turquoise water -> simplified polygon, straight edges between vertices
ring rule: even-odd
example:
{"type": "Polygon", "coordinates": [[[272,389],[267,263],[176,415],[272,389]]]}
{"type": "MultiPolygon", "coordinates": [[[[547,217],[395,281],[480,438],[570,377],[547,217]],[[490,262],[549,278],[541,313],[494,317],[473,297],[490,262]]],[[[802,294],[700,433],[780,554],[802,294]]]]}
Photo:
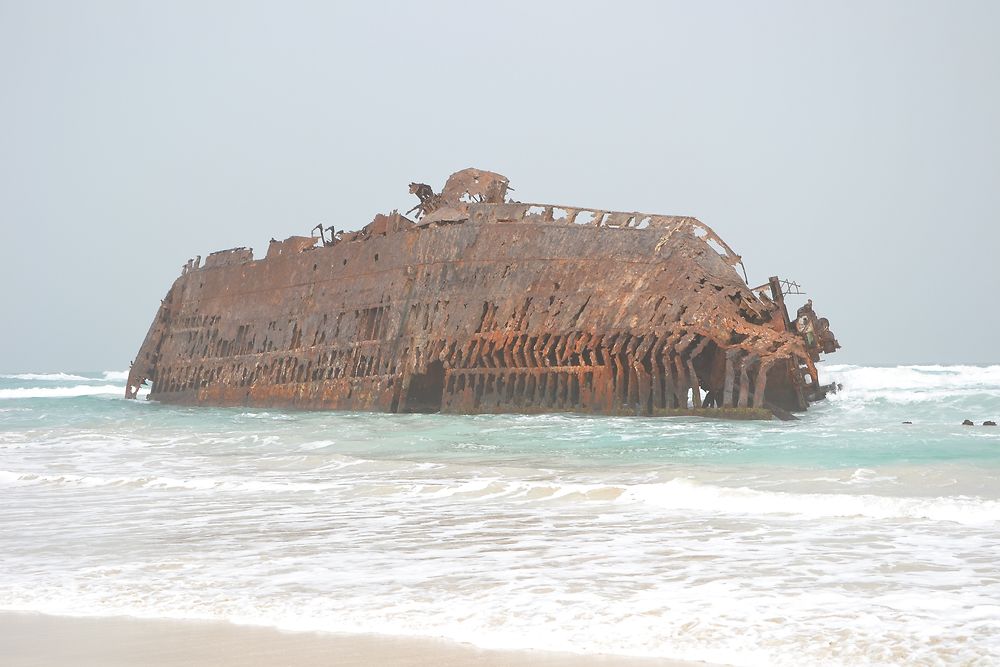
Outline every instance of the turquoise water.
{"type": "Polygon", "coordinates": [[[19,374],[0,377],[0,491],[6,501],[0,524],[0,609],[72,614],[224,619],[294,629],[377,632],[442,637],[484,645],[661,656],[747,664],[996,664],[1000,651],[1000,429],[978,425],[1000,417],[1000,366],[827,367],[822,370],[844,388],[795,422],[728,422],[687,418],[651,419],[548,415],[463,416],[293,412],[177,407],[123,399],[124,373],[19,374]]]}

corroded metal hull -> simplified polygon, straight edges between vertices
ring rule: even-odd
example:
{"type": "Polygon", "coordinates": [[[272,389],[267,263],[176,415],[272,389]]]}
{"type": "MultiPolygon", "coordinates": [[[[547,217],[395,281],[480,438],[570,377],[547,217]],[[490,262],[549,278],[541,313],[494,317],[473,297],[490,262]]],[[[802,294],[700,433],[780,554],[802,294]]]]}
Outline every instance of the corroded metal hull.
{"type": "Polygon", "coordinates": [[[832,339],[825,328],[803,336],[787,318],[780,288],[752,291],[734,268],[740,260],[698,220],[513,203],[494,193],[471,203],[456,200],[423,212],[424,221],[417,225],[398,213],[379,217],[363,231],[336,238],[295,237],[271,244],[267,257],[256,261],[245,248],[211,254],[203,267],[191,261],[165,297],[130,372],[127,396],[151,380],[150,399],[181,404],[388,411],[473,413],[566,411],[605,414],[698,414],[750,418],[803,409],[821,391],[813,362],[832,339]]]}

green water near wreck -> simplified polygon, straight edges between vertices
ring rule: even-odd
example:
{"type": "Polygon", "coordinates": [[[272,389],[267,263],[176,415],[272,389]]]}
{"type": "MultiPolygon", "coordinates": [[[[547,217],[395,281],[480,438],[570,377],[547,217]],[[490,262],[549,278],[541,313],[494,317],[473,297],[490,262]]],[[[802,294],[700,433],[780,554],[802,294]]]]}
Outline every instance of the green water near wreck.
{"type": "Polygon", "coordinates": [[[995,440],[960,424],[969,417],[977,422],[1000,415],[1000,372],[996,372],[998,386],[991,386],[993,367],[920,367],[916,370],[874,369],[834,366],[830,372],[837,379],[906,373],[923,381],[924,386],[892,387],[845,386],[829,400],[816,404],[796,422],[743,422],[682,417],[664,418],[601,417],[567,414],[537,415],[394,415],[374,413],[342,413],[226,408],[187,408],[121,400],[120,387],[97,377],[77,382],[79,396],[72,395],[71,387],[53,387],[51,382],[0,378],[0,424],[6,430],[31,429],[43,422],[59,429],[100,429],[115,425],[142,433],[194,432],[204,437],[259,434],[264,421],[276,422],[281,442],[293,444],[314,441],[317,435],[330,434],[340,454],[469,462],[520,463],[532,465],[625,466],[646,464],[800,466],[832,467],[964,461],[988,464],[999,459],[995,440]],[[981,386],[951,387],[934,385],[935,378],[949,378],[966,373],[981,381],[981,386]]]}

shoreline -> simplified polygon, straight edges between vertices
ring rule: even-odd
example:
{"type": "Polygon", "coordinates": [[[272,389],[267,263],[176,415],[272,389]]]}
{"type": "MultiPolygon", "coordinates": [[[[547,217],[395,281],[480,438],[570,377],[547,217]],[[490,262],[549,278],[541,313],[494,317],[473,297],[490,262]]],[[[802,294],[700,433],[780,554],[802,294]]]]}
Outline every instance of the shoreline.
{"type": "Polygon", "coordinates": [[[267,627],[238,625],[221,621],[154,619],[127,617],[85,617],[57,616],[31,612],[0,611],[0,652],[7,667],[78,666],[123,667],[141,664],[148,667],[211,666],[225,667],[294,665],[298,667],[391,665],[411,667],[474,665],[489,667],[520,665],[543,667],[571,667],[575,665],[598,667],[691,667],[710,663],[610,655],[593,655],[533,650],[486,649],[443,639],[377,635],[286,631],[267,627]]]}

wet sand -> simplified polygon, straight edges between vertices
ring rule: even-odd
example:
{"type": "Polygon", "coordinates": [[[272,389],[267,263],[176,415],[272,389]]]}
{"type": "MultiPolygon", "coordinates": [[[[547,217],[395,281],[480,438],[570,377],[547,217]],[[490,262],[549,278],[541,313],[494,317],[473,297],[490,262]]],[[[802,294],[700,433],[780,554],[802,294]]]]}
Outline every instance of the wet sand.
{"type": "Polygon", "coordinates": [[[468,645],[438,640],[386,636],[285,632],[274,629],[213,622],[135,619],[131,618],[81,618],[0,612],[0,656],[5,667],[112,667],[141,665],[145,667],[202,666],[234,667],[251,666],[357,666],[386,665],[416,667],[472,665],[494,667],[521,665],[543,667],[675,667],[706,664],[676,661],[600,655],[593,656],[535,651],[484,650],[468,645]]]}

